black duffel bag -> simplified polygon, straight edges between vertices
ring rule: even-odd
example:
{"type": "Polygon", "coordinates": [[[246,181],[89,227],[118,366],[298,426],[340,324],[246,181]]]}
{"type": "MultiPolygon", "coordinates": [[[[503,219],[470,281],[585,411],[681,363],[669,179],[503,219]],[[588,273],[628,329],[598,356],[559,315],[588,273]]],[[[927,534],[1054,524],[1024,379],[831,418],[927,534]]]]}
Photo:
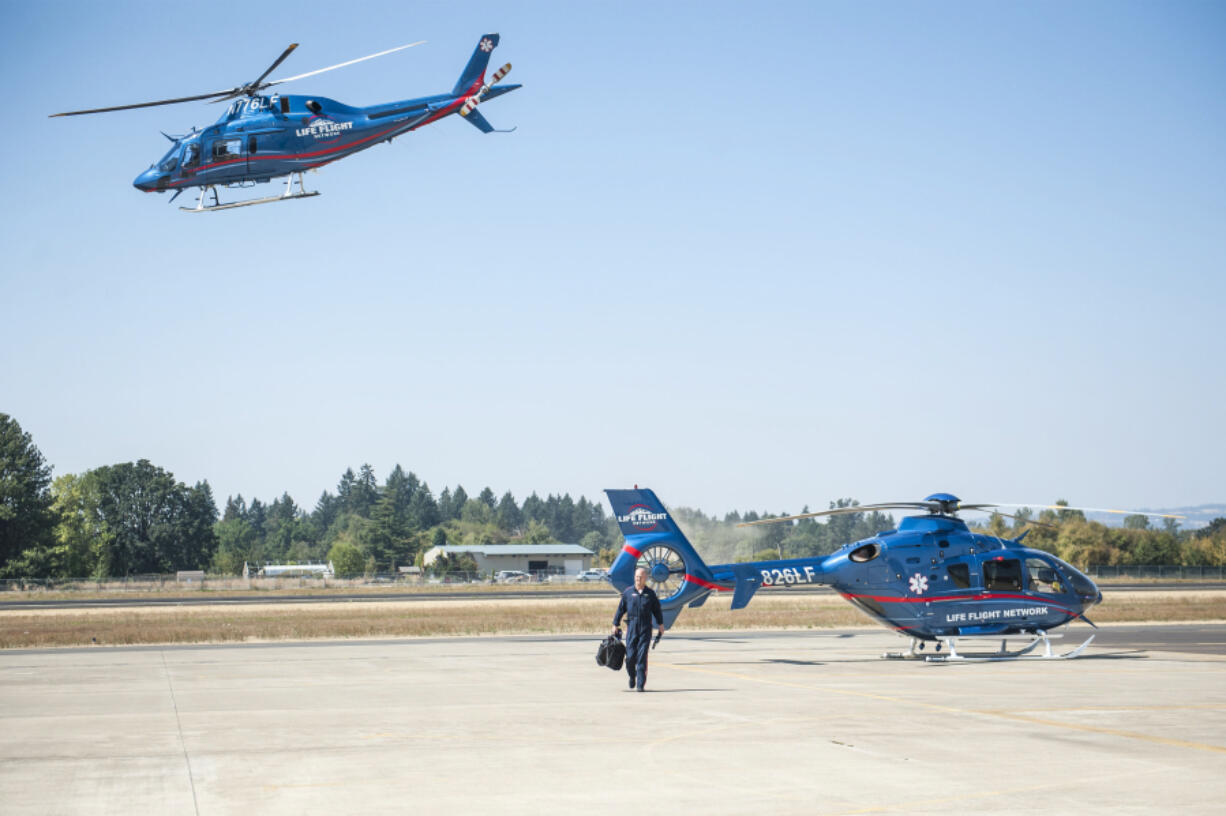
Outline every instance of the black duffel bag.
{"type": "Polygon", "coordinates": [[[625,657],[625,646],[621,638],[620,632],[608,635],[599,645],[596,656],[596,661],[598,665],[606,667],[616,671],[622,668],[625,657]]]}

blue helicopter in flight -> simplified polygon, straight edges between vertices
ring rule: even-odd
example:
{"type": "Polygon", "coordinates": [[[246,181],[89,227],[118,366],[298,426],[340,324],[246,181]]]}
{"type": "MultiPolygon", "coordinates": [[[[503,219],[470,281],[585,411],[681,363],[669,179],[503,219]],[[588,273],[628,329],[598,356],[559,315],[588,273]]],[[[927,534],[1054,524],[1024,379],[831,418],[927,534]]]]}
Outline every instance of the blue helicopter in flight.
{"type": "Polygon", "coordinates": [[[894,509],[926,511],[903,518],[898,527],[847,545],[827,556],[713,565],[706,565],[651,489],[605,490],[625,542],[608,575],[619,592],[632,585],[637,568],[648,570],[648,583],[660,598],[666,627],[671,627],[684,606],[699,607],[714,593],[731,592],[731,610],[744,608],[760,589],[827,584],[876,621],[912,639],[907,653],[887,653],[884,657],[919,657],[926,644],[935,642],[935,653],[927,660],[1008,659],[1023,657],[1070,658],[1082,653],[1094,636],[1066,654],[1052,654],[1051,632],[1080,618],[1093,626],[1085,613],[1102,600],[1102,592],[1088,576],[1050,553],[1023,546],[1024,532],[1013,540],[972,532],[957,512],[1019,505],[965,504],[949,493],[936,493],[919,502],[901,502],[861,505],[751,522],[739,526],[795,521],[799,519],[894,509]],[[959,639],[988,639],[1001,642],[998,651],[985,655],[958,654],[959,639]],[[1010,652],[1007,641],[1019,637],[1029,642],[1010,652]],[[1030,653],[1043,644],[1043,653],[1030,653]]]}
{"type": "Polygon", "coordinates": [[[52,114],[55,118],[205,100],[231,103],[215,124],[182,136],[167,136],[173,145],[163,157],[135,179],[134,187],[145,192],[174,191],[171,202],[186,188],[197,187],[201,190],[195,207],[180,207],[183,211],[202,212],[320,195],[304,188],[303,172],[338,160],[457,113],[483,133],[497,132],[476,108],[480,104],[522,87],[518,84],[496,85],[512,68],[508,62],[486,80],[485,71],[501,36],[496,33],[483,35],[453,89],[447,93],[357,108],[323,97],[262,93],[270,88],[422,44],[416,42],[299,75],[264,81],[298,46],[291,44],[256,80],[222,91],[157,101],[52,114]],[[217,187],[246,187],[286,176],[283,194],[222,204],[218,198],[217,187]],[[212,205],[205,199],[211,193],[212,205]]]}

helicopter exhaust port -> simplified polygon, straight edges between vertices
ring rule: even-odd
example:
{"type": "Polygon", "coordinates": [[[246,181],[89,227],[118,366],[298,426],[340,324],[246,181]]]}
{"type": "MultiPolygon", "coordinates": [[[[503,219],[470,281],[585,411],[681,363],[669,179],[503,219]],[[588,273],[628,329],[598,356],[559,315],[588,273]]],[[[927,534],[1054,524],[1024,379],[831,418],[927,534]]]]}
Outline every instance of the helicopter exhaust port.
{"type": "Polygon", "coordinates": [[[880,553],[880,547],[875,543],[870,543],[853,550],[848,557],[852,562],[863,563],[870,561],[877,557],[880,553]]]}

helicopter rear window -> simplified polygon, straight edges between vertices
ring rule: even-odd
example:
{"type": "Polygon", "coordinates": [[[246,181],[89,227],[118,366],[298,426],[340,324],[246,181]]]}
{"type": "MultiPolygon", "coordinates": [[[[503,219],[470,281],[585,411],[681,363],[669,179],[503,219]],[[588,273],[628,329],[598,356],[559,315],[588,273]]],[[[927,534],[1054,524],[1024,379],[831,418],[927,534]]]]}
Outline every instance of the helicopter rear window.
{"type": "Polygon", "coordinates": [[[217,160],[223,160],[235,157],[241,154],[242,150],[242,143],[241,139],[235,139],[231,140],[220,140],[214,143],[213,148],[213,158],[217,160]]]}
{"type": "Polygon", "coordinates": [[[970,585],[970,578],[969,565],[962,563],[957,564],[949,564],[947,569],[950,578],[955,587],[960,588],[968,588],[970,585]]]}
{"type": "Polygon", "coordinates": [[[1022,587],[1021,574],[1021,562],[1015,559],[1003,559],[999,560],[984,561],[983,565],[985,589],[990,591],[995,590],[1015,590],[1020,591],[1022,587]]]}

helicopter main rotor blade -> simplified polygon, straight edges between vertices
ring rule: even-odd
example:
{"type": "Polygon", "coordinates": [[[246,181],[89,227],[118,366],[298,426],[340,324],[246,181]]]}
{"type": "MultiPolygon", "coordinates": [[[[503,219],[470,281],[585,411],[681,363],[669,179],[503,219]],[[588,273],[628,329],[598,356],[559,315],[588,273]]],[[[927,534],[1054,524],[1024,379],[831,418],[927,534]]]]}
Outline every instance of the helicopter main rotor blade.
{"type": "MultiPolygon", "coordinates": [[[[1142,511],[1095,508],[1077,507],[1061,505],[1028,504],[1008,503],[996,503],[985,505],[980,505],[976,507],[1008,507],[1058,511],[1064,510],[1125,515],[1138,515],[1161,518],[1182,519],[1187,518],[1181,515],[1142,511]]],[[[963,509],[967,509],[968,505],[963,505],[963,509]]]]}
{"type": "Polygon", "coordinates": [[[301,74],[260,84],[258,83],[273,69],[271,68],[254,83],[260,89],[308,77],[392,53],[422,44],[427,42],[423,40],[390,49],[335,65],[301,74]]]}
{"type": "Polygon", "coordinates": [[[827,516],[869,512],[888,509],[920,509],[931,510],[937,503],[921,502],[911,502],[907,503],[884,503],[865,505],[858,505],[795,515],[771,518],[739,523],[738,527],[754,526],[827,516]]]}
{"type": "Polygon", "coordinates": [[[254,93],[264,86],[260,83],[274,70],[298,47],[298,43],[291,43],[282,53],[258,78],[239,89],[235,96],[245,93],[254,93]]]}
{"type": "Polygon", "coordinates": [[[998,510],[993,510],[992,514],[1019,521],[1036,526],[1051,529],[1058,529],[1056,526],[1049,523],[1002,512],[998,510]]]}
{"type": "Polygon", "coordinates": [[[90,114],[165,105],[208,99],[223,99],[231,96],[241,89],[236,88],[228,90],[179,98],[125,105],[58,113],[49,115],[49,118],[90,114]]]}
{"type": "Polygon", "coordinates": [[[274,70],[298,47],[297,43],[290,44],[275,61],[256,79],[243,85],[220,91],[177,98],[132,104],[50,114],[49,118],[91,114],[206,100],[217,102],[225,101],[247,95],[252,95],[265,88],[329,71],[419,45],[426,41],[419,41],[346,62],[298,75],[268,82],[263,81],[274,70]]]}

